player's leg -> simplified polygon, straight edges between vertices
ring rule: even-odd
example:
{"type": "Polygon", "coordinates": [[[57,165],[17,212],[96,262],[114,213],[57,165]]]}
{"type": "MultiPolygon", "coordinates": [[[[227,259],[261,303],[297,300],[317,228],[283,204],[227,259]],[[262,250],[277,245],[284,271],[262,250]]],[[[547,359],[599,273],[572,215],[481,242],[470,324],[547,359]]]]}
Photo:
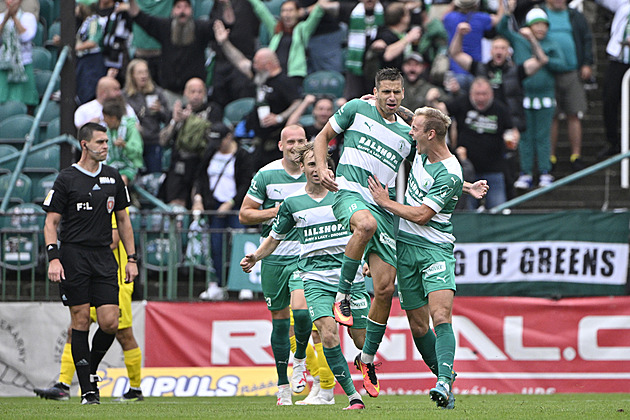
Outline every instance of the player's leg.
{"type": "Polygon", "coordinates": [[[129,379],[129,390],[120,398],[116,401],[123,402],[129,402],[140,401],[144,400],[141,388],[141,375],[142,353],[134,336],[132,327],[133,321],[131,303],[134,286],[134,283],[125,284],[121,283],[119,287],[119,317],[118,330],[116,333],[116,339],[120,344],[122,348],[124,357],[124,362],[126,366],[129,379]]]}
{"type": "Polygon", "coordinates": [[[278,375],[278,387],[279,389],[277,403],[279,405],[291,405],[291,391],[287,374],[288,363],[290,354],[290,344],[289,335],[290,319],[289,306],[290,302],[289,279],[295,270],[295,263],[288,266],[266,264],[263,259],[261,267],[261,284],[265,300],[268,308],[271,312],[272,320],[271,346],[276,366],[276,370],[278,375]]]}
{"type": "Polygon", "coordinates": [[[81,390],[81,394],[85,395],[90,392],[94,392],[90,379],[90,373],[91,357],[88,338],[90,321],[89,315],[90,303],[85,304],[70,306],[72,337],[72,343],[71,350],[81,390]]]}
{"type": "Polygon", "coordinates": [[[354,343],[357,349],[362,349],[365,344],[367,320],[371,305],[371,299],[365,287],[365,282],[354,282],[352,290],[352,297],[351,306],[354,322],[352,327],[348,328],[348,332],[354,343]]]}
{"type": "Polygon", "coordinates": [[[365,407],[361,397],[354,386],[348,366],[340,346],[340,340],[338,330],[338,326],[332,317],[327,316],[316,319],[315,323],[322,338],[323,349],[327,362],[337,381],[342,387],[348,398],[350,403],[347,409],[360,409],[365,407]]]}
{"type": "Polygon", "coordinates": [[[452,383],[454,379],[453,367],[456,342],[452,327],[452,306],[454,293],[453,290],[440,290],[429,293],[429,305],[436,335],[436,351],[438,366],[438,381],[435,388],[432,389],[430,393],[432,399],[441,407],[447,407],[452,389],[452,383]]]}
{"type": "Polygon", "coordinates": [[[306,386],[306,348],[309,347],[309,340],[311,335],[312,323],[307,307],[304,292],[302,280],[297,273],[295,273],[290,281],[291,297],[291,305],[294,321],[294,333],[296,344],[296,349],[294,355],[293,370],[291,382],[293,392],[298,393],[302,392],[306,386]]]}

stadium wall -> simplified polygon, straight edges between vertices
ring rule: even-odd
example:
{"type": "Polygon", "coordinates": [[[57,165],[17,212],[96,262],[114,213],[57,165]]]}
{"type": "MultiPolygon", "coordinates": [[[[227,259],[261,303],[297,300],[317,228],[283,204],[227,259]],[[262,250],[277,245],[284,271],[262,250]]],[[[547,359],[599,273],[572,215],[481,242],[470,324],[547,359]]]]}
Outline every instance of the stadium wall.
{"type": "MultiPolygon", "coordinates": [[[[455,297],[453,326],[457,340],[455,367],[459,375],[453,389],[458,394],[484,394],[507,393],[539,394],[593,392],[630,392],[630,297],[597,297],[554,300],[522,297],[455,297]]],[[[134,332],[143,350],[144,364],[142,388],[146,396],[199,396],[272,395],[275,391],[275,371],[269,342],[271,321],[264,302],[204,302],[200,303],[134,302],[134,332]]],[[[5,303],[0,305],[0,396],[31,396],[33,388],[51,385],[56,381],[69,318],[67,310],[57,303],[5,303]]],[[[435,381],[415,349],[404,314],[395,298],[386,335],[379,351],[381,391],[386,394],[426,394],[435,381]]],[[[102,395],[120,396],[127,386],[122,351],[115,343],[102,364],[102,395]]],[[[350,363],[358,351],[344,331],[340,331],[344,353],[350,363]]],[[[351,366],[356,387],[360,388],[361,375],[351,366]]]]}

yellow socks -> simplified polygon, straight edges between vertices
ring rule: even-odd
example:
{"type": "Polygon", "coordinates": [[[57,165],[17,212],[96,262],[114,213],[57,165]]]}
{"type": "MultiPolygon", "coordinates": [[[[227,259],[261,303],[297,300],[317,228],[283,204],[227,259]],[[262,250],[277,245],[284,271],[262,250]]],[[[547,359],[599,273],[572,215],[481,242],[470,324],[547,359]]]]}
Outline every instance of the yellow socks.
{"type": "Polygon", "coordinates": [[[334,388],[335,384],[335,378],[333,373],[328,365],[323,349],[323,345],[321,342],[314,345],[317,352],[317,358],[319,367],[319,371],[320,383],[322,389],[330,389],[334,388]]]}
{"type": "Polygon", "coordinates": [[[126,366],[129,379],[130,387],[138,389],[141,384],[141,369],[142,355],[141,351],[139,347],[130,350],[124,351],[124,361],[126,366]]]}
{"type": "Polygon", "coordinates": [[[59,382],[60,382],[69,386],[71,385],[75,372],[75,367],[72,355],[72,348],[70,343],[66,343],[61,357],[61,365],[60,369],[59,382]]]}

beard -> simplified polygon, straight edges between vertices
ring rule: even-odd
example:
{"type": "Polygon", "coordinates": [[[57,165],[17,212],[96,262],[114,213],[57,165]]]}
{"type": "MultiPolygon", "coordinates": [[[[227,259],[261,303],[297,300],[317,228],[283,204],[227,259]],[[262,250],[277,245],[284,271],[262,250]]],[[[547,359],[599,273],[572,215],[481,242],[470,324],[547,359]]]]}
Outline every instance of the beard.
{"type": "Polygon", "coordinates": [[[192,44],[195,40],[195,24],[192,18],[188,19],[185,23],[180,23],[178,20],[178,16],[172,20],[171,27],[171,41],[173,45],[181,47],[188,46],[192,44]]]}

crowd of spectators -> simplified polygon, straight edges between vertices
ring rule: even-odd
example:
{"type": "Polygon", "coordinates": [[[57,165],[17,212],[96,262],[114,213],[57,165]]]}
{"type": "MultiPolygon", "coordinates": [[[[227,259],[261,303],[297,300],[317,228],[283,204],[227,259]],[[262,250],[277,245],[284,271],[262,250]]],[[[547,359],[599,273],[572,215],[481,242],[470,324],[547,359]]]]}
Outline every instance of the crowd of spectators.
{"type": "MultiPolygon", "coordinates": [[[[372,93],[374,73],[381,67],[398,67],[405,77],[405,106],[411,109],[427,105],[443,108],[457,123],[449,136],[450,146],[466,166],[468,181],[487,177],[491,186],[485,207],[495,206],[514,196],[514,188],[524,190],[553,183],[552,169],[560,158],[556,152],[558,123],[565,118],[571,150],[569,158],[573,170],[583,169],[581,120],[587,107],[582,83],[592,81],[594,60],[591,30],[584,14],[568,6],[568,0],[451,1],[309,0],[215,0],[209,13],[200,14],[202,0],[78,0],[76,46],[77,96],[76,127],[93,120],[105,124],[113,144],[111,161],[121,166],[131,184],[145,174],[166,173],[159,195],[167,203],[227,212],[237,209],[244,186],[259,167],[277,158],[279,133],[286,124],[301,123],[312,139],[334,112],[348,100],[372,93]],[[343,94],[303,93],[303,81],[316,71],[330,71],[344,75],[343,94]],[[224,113],[235,100],[252,97],[253,107],[237,122],[224,113]]],[[[8,0],[0,1],[0,103],[12,99],[34,106],[30,49],[37,15],[20,8],[34,1],[8,0]]],[[[606,134],[610,146],[600,154],[606,156],[619,151],[619,89],[621,77],[630,64],[627,2],[619,0],[596,0],[614,14],[604,92],[606,134]]],[[[337,160],[343,145],[343,135],[331,140],[330,151],[337,160]]],[[[212,226],[234,226],[228,219],[212,226]]],[[[465,208],[474,208],[483,203],[470,203],[465,208]]]]}

